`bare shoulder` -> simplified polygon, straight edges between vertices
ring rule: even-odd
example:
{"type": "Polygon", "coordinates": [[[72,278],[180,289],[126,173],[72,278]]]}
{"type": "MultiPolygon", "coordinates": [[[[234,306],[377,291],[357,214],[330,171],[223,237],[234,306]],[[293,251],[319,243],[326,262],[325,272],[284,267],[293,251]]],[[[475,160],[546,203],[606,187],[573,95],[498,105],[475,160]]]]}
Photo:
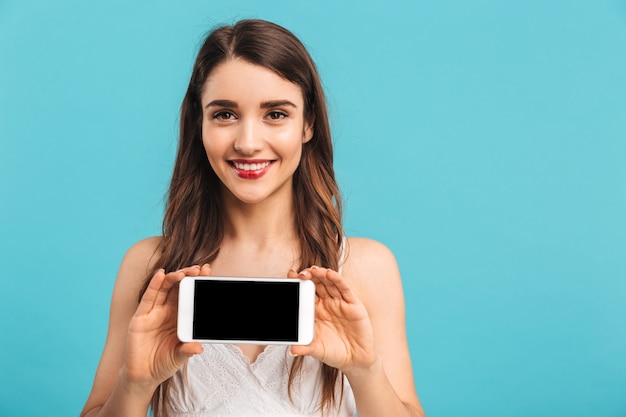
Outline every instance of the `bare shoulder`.
{"type": "Polygon", "coordinates": [[[154,266],[158,254],[157,252],[163,237],[157,236],[153,236],[142,240],[131,246],[124,257],[122,264],[123,265],[133,268],[137,268],[144,269],[146,272],[154,266]]]}
{"type": "Polygon", "coordinates": [[[126,253],[120,265],[114,287],[111,303],[110,319],[112,324],[117,320],[126,325],[138,305],[140,293],[149,276],[152,272],[159,257],[159,249],[162,237],[151,237],[142,240],[132,245],[126,253]]]}
{"type": "Polygon", "coordinates": [[[369,267],[396,267],[396,262],[395,257],[389,248],[380,242],[369,238],[359,237],[352,237],[347,239],[347,260],[369,267]]]}
{"type": "Polygon", "coordinates": [[[127,275],[130,275],[134,277],[141,276],[145,278],[152,270],[154,268],[154,264],[158,258],[158,250],[162,238],[159,236],[154,236],[139,241],[129,248],[125,255],[119,270],[118,279],[124,280],[127,275]]]}
{"type": "Polygon", "coordinates": [[[358,237],[348,238],[345,256],[343,275],[351,284],[359,296],[369,309],[376,309],[382,305],[389,305],[383,300],[402,299],[402,287],[400,274],[395,256],[387,246],[373,239],[358,237]]]}
{"type": "Polygon", "coordinates": [[[345,274],[355,278],[360,282],[372,280],[376,282],[384,281],[388,284],[390,280],[396,280],[400,278],[397,263],[395,257],[389,248],[380,242],[372,239],[360,237],[347,238],[347,244],[345,256],[345,274]]]}

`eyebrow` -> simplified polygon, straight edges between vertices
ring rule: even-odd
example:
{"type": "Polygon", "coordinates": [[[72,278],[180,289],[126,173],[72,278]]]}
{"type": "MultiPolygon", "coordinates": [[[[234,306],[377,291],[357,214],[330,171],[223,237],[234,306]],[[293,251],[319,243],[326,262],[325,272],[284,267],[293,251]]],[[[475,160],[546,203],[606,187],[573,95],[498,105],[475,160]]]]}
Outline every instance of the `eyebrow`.
{"type": "Polygon", "coordinates": [[[213,107],[211,106],[226,107],[237,108],[238,106],[236,102],[229,100],[225,100],[217,99],[219,100],[214,100],[208,103],[205,107],[206,108],[213,107]]]}
{"type": "Polygon", "coordinates": [[[294,108],[298,107],[293,103],[287,100],[275,100],[273,101],[269,101],[261,103],[261,108],[265,109],[274,107],[289,106],[294,108]]]}
{"type": "MultiPolygon", "coordinates": [[[[295,104],[290,101],[286,100],[274,100],[270,101],[264,102],[259,106],[263,109],[274,108],[272,107],[289,106],[294,108],[298,108],[295,104]]],[[[223,99],[218,99],[210,102],[204,107],[207,108],[215,106],[220,107],[238,108],[238,104],[234,101],[223,99]]]]}

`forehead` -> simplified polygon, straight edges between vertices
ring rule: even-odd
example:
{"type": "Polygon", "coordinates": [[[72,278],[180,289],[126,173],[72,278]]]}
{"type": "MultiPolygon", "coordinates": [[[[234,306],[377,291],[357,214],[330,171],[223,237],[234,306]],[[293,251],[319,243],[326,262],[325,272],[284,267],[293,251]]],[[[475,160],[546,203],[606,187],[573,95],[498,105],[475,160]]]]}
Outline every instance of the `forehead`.
{"type": "Polygon", "coordinates": [[[303,97],[301,89],[298,85],[283,78],[273,71],[265,67],[250,63],[240,59],[229,59],[215,67],[205,82],[202,94],[202,101],[203,105],[212,100],[219,99],[226,99],[233,100],[239,103],[255,101],[261,102],[282,99],[289,100],[301,108],[303,104],[303,97]]]}

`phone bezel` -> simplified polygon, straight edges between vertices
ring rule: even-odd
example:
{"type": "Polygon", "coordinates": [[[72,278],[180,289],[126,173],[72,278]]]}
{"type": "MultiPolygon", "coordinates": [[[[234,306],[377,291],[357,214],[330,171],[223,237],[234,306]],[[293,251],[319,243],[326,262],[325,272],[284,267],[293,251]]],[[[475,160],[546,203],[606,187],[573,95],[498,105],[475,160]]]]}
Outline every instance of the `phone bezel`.
{"type": "Polygon", "coordinates": [[[179,284],[179,289],[177,323],[177,335],[180,341],[185,342],[216,343],[269,345],[307,345],[312,342],[314,335],[315,307],[315,286],[312,281],[295,278],[276,278],[208,276],[186,276],[179,284]],[[299,284],[298,341],[253,340],[193,339],[193,322],[195,282],[198,280],[231,281],[266,282],[293,282],[299,284]]]}

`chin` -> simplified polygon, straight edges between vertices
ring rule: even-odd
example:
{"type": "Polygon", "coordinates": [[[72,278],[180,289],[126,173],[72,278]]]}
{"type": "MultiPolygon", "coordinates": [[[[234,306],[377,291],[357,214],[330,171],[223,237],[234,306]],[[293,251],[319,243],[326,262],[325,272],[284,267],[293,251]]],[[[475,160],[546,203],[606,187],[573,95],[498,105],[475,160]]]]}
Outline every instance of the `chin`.
{"type": "Polygon", "coordinates": [[[262,203],[268,199],[268,195],[240,195],[234,194],[233,196],[235,200],[236,201],[242,204],[249,205],[254,205],[262,203]]]}

